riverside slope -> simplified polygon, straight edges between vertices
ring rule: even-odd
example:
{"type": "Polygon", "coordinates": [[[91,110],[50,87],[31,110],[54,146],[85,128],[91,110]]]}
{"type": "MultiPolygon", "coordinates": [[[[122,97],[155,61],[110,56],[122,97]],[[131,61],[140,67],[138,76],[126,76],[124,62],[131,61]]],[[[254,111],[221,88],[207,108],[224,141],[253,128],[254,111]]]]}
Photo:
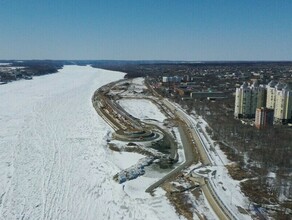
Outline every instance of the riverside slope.
{"type": "Polygon", "coordinates": [[[162,194],[154,197],[147,195],[138,198],[124,191],[122,186],[113,181],[112,176],[121,170],[106,145],[106,139],[113,130],[96,114],[91,102],[91,97],[97,88],[114,80],[122,79],[124,73],[95,69],[88,66],[84,67],[76,66],[65,66],[59,73],[35,78],[29,81],[19,81],[0,86],[0,219],[179,219],[173,208],[162,194]]]}

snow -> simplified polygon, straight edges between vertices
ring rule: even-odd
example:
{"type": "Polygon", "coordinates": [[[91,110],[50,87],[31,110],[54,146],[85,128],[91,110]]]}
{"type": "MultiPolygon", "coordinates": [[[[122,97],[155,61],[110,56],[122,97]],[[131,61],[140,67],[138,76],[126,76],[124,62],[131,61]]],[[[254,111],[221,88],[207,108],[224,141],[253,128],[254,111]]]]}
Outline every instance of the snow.
{"type": "Polygon", "coordinates": [[[132,115],[137,118],[142,120],[153,119],[151,120],[156,120],[160,122],[163,122],[166,118],[166,116],[162,113],[160,111],[157,106],[150,101],[151,100],[143,99],[122,99],[118,101],[119,105],[132,115]]]}
{"type": "Polygon", "coordinates": [[[231,176],[228,174],[228,170],[225,166],[230,162],[225,155],[215,143],[205,129],[208,125],[205,120],[201,117],[194,118],[190,118],[194,124],[196,124],[197,129],[202,141],[205,148],[209,155],[213,165],[214,166],[197,169],[196,172],[207,170],[211,170],[207,175],[210,183],[213,187],[214,190],[221,200],[224,205],[236,216],[240,217],[240,219],[251,219],[249,215],[240,213],[237,207],[240,207],[248,213],[249,199],[240,191],[240,181],[233,180],[231,176]]]}
{"type": "Polygon", "coordinates": [[[114,152],[113,150],[112,155],[111,159],[121,170],[129,168],[131,166],[137,164],[135,163],[139,161],[139,159],[146,157],[137,153],[119,152],[114,152]],[[127,158],[127,160],[124,159],[127,158]]]}
{"type": "Polygon", "coordinates": [[[192,202],[195,206],[196,209],[199,214],[203,214],[207,219],[214,220],[219,220],[219,219],[216,214],[213,210],[207,199],[203,193],[197,198],[193,198],[192,202]]]}
{"type": "Polygon", "coordinates": [[[87,66],[65,66],[59,73],[37,77],[29,81],[18,81],[0,86],[0,199],[0,219],[179,219],[174,209],[164,195],[160,194],[153,197],[144,192],[150,182],[156,182],[155,178],[143,177],[126,183],[125,189],[113,180],[113,176],[124,167],[136,162],[138,156],[126,154],[116,155],[108,150],[106,140],[112,130],[98,115],[92,106],[91,98],[95,90],[99,87],[114,80],[122,79],[123,73],[97,69],[87,66]],[[122,155],[129,162],[122,161],[122,155]]]}
{"type": "Polygon", "coordinates": [[[181,163],[185,162],[185,156],[184,152],[183,145],[179,131],[177,127],[173,127],[173,131],[175,135],[176,140],[178,145],[177,154],[178,152],[179,159],[177,163],[176,164],[176,165],[180,165],[181,163]]]}
{"type": "Polygon", "coordinates": [[[126,169],[124,169],[116,175],[115,175],[114,179],[120,183],[124,183],[124,182],[132,180],[137,178],[140,176],[145,174],[145,167],[151,165],[155,158],[153,157],[146,157],[139,159],[139,161],[134,165],[126,169]]]}
{"type": "Polygon", "coordinates": [[[17,67],[13,67],[4,65],[0,65],[0,70],[3,71],[16,70],[23,69],[26,67],[19,67],[21,66],[17,67]]]}
{"type": "Polygon", "coordinates": [[[140,93],[144,90],[142,89],[147,89],[147,87],[145,85],[145,79],[143,77],[140,77],[132,79],[132,83],[133,87],[132,90],[138,93],[140,93]]]}
{"type": "Polygon", "coordinates": [[[16,67],[5,67],[8,69],[15,70],[20,69],[24,69],[25,67],[18,66],[16,67]]]}
{"type": "Polygon", "coordinates": [[[132,83],[135,84],[137,85],[135,86],[141,86],[143,88],[147,88],[145,85],[145,79],[142,77],[139,77],[132,79],[132,83]]]}
{"type": "Polygon", "coordinates": [[[144,192],[146,188],[147,188],[152,184],[159,180],[159,178],[148,177],[146,173],[144,176],[140,176],[139,178],[129,181],[128,181],[124,183],[125,187],[125,192],[132,197],[137,199],[137,198],[141,199],[142,198],[151,198],[151,194],[147,193],[144,192]]]}
{"type": "Polygon", "coordinates": [[[240,219],[251,219],[250,214],[242,214],[237,208],[240,207],[248,213],[249,199],[241,192],[240,187],[240,182],[232,179],[232,177],[228,174],[228,170],[225,166],[230,162],[225,155],[215,143],[206,131],[207,123],[202,117],[197,115],[194,112],[192,115],[188,115],[177,103],[172,104],[175,105],[177,110],[184,114],[186,118],[190,121],[192,128],[197,131],[202,142],[203,146],[208,153],[209,158],[212,162],[212,166],[203,167],[193,170],[194,173],[199,174],[203,176],[208,177],[210,183],[215,192],[224,205],[228,208],[229,211],[240,219]]]}
{"type": "Polygon", "coordinates": [[[276,173],[274,172],[269,172],[267,175],[268,178],[276,178],[276,173]]]}

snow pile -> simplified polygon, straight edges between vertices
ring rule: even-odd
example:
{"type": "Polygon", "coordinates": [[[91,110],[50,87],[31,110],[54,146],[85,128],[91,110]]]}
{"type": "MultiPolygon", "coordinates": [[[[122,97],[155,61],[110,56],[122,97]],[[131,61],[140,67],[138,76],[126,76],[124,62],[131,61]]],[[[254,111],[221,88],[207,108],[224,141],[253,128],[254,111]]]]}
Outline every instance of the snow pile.
{"type": "Polygon", "coordinates": [[[179,160],[178,161],[175,165],[177,166],[184,162],[185,162],[185,156],[182,142],[178,128],[179,127],[173,127],[172,131],[173,131],[176,141],[178,145],[178,147],[177,151],[179,160]]]}
{"type": "Polygon", "coordinates": [[[126,182],[126,181],[130,180],[135,179],[140,176],[145,174],[145,169],[144,171],[145,166],[149,166],[156,158],[152,157],[144,157],[146,158],[139,159],[138,163],[124,170],[123,170],[114,176],[114,180],[115,180],[120,183],[126,182]]]}

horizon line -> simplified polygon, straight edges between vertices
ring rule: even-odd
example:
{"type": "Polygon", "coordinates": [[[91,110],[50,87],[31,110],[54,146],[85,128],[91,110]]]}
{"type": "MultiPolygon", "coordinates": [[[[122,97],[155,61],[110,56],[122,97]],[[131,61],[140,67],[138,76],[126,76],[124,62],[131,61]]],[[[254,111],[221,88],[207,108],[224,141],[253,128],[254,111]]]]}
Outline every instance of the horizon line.
{"type": "Polygon", "coordinates": [[[3,62],[12,61],[106,61],[125,62],[183,62],[194,63],[213,62],[292,62],[292,58],[291,60],[245,60],[186,60],[158,59],[111,59],[40,59],[36,58],[38,59],[0,59],[0,62],[5,61],[3,62]]]}

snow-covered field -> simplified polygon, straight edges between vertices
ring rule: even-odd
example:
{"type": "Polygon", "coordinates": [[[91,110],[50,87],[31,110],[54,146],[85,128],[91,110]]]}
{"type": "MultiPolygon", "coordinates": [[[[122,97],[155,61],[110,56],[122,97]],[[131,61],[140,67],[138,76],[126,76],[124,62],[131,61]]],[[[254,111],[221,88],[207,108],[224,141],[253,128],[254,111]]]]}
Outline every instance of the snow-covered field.
{"type": "Polygon", "coordinates": [[[145,99],[122,99],[118,101],[119,105],[132,115],[137,118],[142,120],[149,119],[156,120],[159,122],[163,122],[166,118],[166,116],[161,112],[160,111],[156,105],[149,100],[145,99]]]}
{"type": "Polygon", "coordinates": [[[156,219],[178,219],[174,209],[160,191],[154,198],[144,192],[147,184],[146,177],[136,179],[123,190],[122,186],[113,181],[112,177],[124,167],[135,163],[141,156],[127,154],[121,155],[114,154],[106,147],[106,141],[111,129],[97,114],[92,106],[91,97],[97,88],[111,81],[121,79],[124,74],[116,72],[94,69],[90,67],[66,66],[59,73],[35,78],[29,81],[22,80],[0,86],[0,219],[156,219]],[[128,161],[124,163],[123,158],[128,161]]]}

